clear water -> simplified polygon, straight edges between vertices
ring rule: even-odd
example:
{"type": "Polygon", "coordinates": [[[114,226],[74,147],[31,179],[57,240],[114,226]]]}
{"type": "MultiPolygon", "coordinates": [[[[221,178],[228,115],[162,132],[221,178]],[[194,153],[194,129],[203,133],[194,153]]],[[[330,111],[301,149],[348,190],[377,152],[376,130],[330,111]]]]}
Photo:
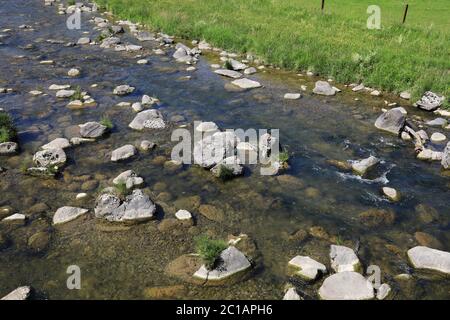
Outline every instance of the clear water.
{"type": "MultiPolygon", "coordinates": [[[[93,24],[87,21],[88,14],[83,14],[82,30],[66,30],[65,17],[57,16],[55,7],[43,7],[43,1],[19,1],[5,0],[0,7],[0,29],[14,29],[0,47],[0,87],[16,88],[15,94],[0,95],[0,106],[11,113],[18,128],[22,152],[17,156],[0,158],[0,165],[9,169],[0,176],[0,206],[11,206],[15,212],[29,213],[32,206],[43,202],[50,208],[41,214],[31,214],[27,226],[10,226],[0,223],[0,232],[10,239],[10,246],[0,252],[0,296],[21,285],[30,284],[49,299],[143,299],[147,288],[183,284],[186,290],[175,298],[212,299],[279,299],[289,278],[286,267],[289,260],[297,254],[309,255],[328,265],[329,244],[337,242],[353,247],[360,240],[360,257],[364,265],[376,264],[381,267],[383,278],[396,290],[396,299],[450,299],[450,281],[442,276],[417,272],[408,266],[406,251],[417,244],[413,234],[417,231],[427,232],[438,239],[443,250],[450,250],[449,221],[450,216],[449,175],[442,172],[438,163],[416,161],[411,144],[376,130],[373,124],[384,105],[384,99],[392,101],[394,97],[375,98],[346,91],[334,97],[321,98],[307,93],[298,101],[284,101],[285,92],[299,92],[301,83],[312,89],[315,79],[275,70],[260,73],[250,77],[262,82],[264,88],[241,92],[225,90],[224,85],[230,81],[213,74],[208,64],[217,63],[219,57],[210,55],[201,58],[194,73],[185,72],[185,67],[166,57],[153,55],[151,49],[154,43],[145,43],[143,55],[152,63],[144,66],[136,64],[135,54],[114,52],[93,46],[67,48],[60,44],[49,44],[47,38],[75,42],[86,30],[94,40],[98,32],[92,30],[93,24]],[[155,95],[164,103],[159,107],[165,116],[184,115],[188,124],[195,120],[214,121],[222,128],[279,128],[282,143],[292,154],[288,174],[302,181],[292,183],[273,177],[261,176],[255,171],[227,183],[219,182],[199,168],[186,166],[175,173],[152,161],[157,156],[170,156],[170,133],[173,126],[162,132],[135,132],[127,127],[134,115],[131,109],[114,106],[121,101],[139,101],[142,94],[155,95]],[[193,237],[206,232],[225,239],[230,234],[246,233],[255,241],[261,254],[260,266],[248,280],[227,287],[204,287],[187,284],[164,273],[167,263],[181,255],[194,251],[193,237]],[[110,180],[126,169],[132,169],[145,179],[147,189],[156,201],[160,192],[169,193],[166,209],[160,209],[157,220],[119,230],[110,230],[91,215],[55,229],[51,225],[51,219],[57,208],[68,204],[93,209],[96,189],[112,184],[110,180]],[[22,175],[20,167],[40,146],[57,137],[65,136],[68,127],[89,121],[97,121],[105,114],[113,120],[115,127],[110,136],[95,143],[82,145],[67,151],[69,160],[62,175],[54,181],[22,175]],[[162,218],[173,217],[173,202],[192,195],[200,195],[202,204],[212,204],[224,210],[226,218],[222,223],[209,221],[194,210],[197,225],[185,231],[160,232],[157,227],[162,218]],[[92,95],[100,105],[80,111],[70,110],[47,89],[53,83],[78,85],[92,95]],[[345,160],[365,157],[375,155],[385,161],[367,181],[349,174],[345,174],[326,162],[330,159],[345,160]],[[110,163],[108,152],[127,143],[135,144],[144,139],[154,140],[159,145],[152,153],[143,153],[127,163],[110,163]],[[393,209],[397,215],[394,225],[376,228],[365,227],[358,218],[359,213],[371,208],[393,209]],[[312,226],[321,226],[335,238],[330,241],[311,237],[301,242],[288,240],[288,235],[300,229],[308,230],[312,226]],[[51,240],[46,250],[36,253],[27,246],[29,237],[39,231],[50,232],[51,240]],[[68,265],[79,265],[82,271],[82,290],[68,290],[66,286],[68,265]],[[380,189],[387,182],[402,193],[403,199],[398,203],[389,203],[380,196],[380,189]],[[419,203],[431,206],[438,212],[439,219],[426,224],[414,209],[419,203]],[[84,203],[75,200],[85,180],[95,180],[99,184],[84,203]],[[122,98],[112,95],[113,88],[120,84],[129,84],[138,88],[132,95],[122,98]],[[66,76],[68,68],[81,67],[81,77],[73,79],[66,76]],[[397,281],[392,277],[401,273],[412,273],[412,281],[397,281]],[[49,94],[33,98],[28,92],[37,89],[49,94]],[[55,66],[40,65],[39,60],[54,59],[55,66]],[[34,31],[18,30],[20,24],[33,25],[34,31]],[[31,42],[35,49],[22,49],[31,42]],[[187,75],[193,76],[189,81],[180,78],[187,75]]],[[[300,289],[314,297],[321,281],[311,284],[296,283],[300,289]]],[[[409,108],[407,112],[427,118],[432,116],[409,108]]],[[[121,39],[133,41],[126,33],[121,39]]]]}

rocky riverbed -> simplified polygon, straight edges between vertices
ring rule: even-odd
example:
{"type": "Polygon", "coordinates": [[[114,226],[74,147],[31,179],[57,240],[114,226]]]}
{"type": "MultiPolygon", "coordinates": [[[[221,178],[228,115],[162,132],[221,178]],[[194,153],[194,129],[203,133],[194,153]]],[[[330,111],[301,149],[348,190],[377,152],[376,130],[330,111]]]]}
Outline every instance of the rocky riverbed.
{"type": "MultiPolygon", "coordinates": [[[[258,299],[304,298],[407,299],[450,299],[449,264],[450,175],[449,171],[448,112],[439,108],[441,98],[428,92],[415,108],[406,91],[399,97],[357,84],[346,85],[325,81],[312,74],[294,74],[267,66],[253,57],[244,57],[215,48],[204,41],[183,41],[164,34],[151,32],[130,22],[120,21],[89,4],[81,7],[81,30],[68,30],[65,20],[76,8],[59,1],[5,1],[0,5],[0,112],[8,112],[16,126],[18,150],[0,157],[0,297],[20,288],[11,296],[59,299],[81,298],[142,299],[175,298],[258,299]],[[272,176],[261,176],[256,166],[229,165],[237,177],[223,182],[219,171],[171,161],[171,131],[182,126],[194,132],[193,121],[203,121],[202,131],[232,128],[280,129],[280,143],[289,154],[289,166],[272,176]],[[222,252],[224,270],[206,271],[195,253],[194,238],[203,234],[228,241],[229,247],[222,252]],[[68,266],[77,264],[82,272],[82,290],[67,290],[68,266]],[[382,287],[366,287],[369,265],[380,266],[382,287]]],[[[245,142],[236,149],[252,150],[245,142]]]]}

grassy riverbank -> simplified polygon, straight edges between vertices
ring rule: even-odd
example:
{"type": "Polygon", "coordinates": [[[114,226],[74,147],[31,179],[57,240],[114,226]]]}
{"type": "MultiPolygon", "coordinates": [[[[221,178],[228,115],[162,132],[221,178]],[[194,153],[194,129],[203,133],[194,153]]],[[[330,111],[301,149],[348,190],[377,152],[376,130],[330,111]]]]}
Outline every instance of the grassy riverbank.
{"type": "Polygon", "coordinates": [[[205,1],[183,0],[96,0],[99,4],[104,5],[120,17],[143,23],[153,29],[189,39],[204,39],[216,46],[232,51],[253,53],[268,63],[294,70],[312,70],[325,77],[332,77],[339,82],[362,82],[366,85],[394,92],[410,90],[415,99],[426,90],[432,90],[448,97],[450,84],[450,11],[447,0],[408,0],[410,6],[406,25],[401,24],[405,1],[397,0],[339,0],[326,0],[325,15],[320,12],[320,0],[297,0],[293,1],[275,0],[211,0],[205,1]],[[367,8],[371,4],[378,4],[381,8],[382,30],[370,30],[366,28],[367,8]]]}

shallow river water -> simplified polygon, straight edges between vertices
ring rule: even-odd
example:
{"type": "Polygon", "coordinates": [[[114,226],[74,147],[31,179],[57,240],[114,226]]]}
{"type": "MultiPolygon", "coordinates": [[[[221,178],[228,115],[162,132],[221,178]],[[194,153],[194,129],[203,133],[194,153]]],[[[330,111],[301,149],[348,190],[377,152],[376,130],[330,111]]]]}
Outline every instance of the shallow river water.
{"type": "MultiPolygon", "coordinates": [[[[384,100],[396,101],[393,96],[372,97],[367,94],[355,93],[341,85],[343,92],[333,97],[320,97],[310,94],[315,78],[269,69],[249,77],[262,83],[265,87],[248,91],[228,90],[226,84],[231,81],[213,73],[210,64],[218,62],[218,56],[210,54],[201,57],[194,72],[186,72],[186,65],[176,63],[171,57],[172,47],[165,56],[154,55],[152,49],[159,46],[156,42],[139,43],[127,32],[120,38],[146,47],[140,54],[151,62],[147,65],[137,65],[137,54],[101,49],[98,45],[65,47],[63,43],[76,42],[87,30],[92,40],[98,35],[89,19],[98,15],[82,13],[82,30],[67,30],[65,16],[59,16],[55,7],[46,7],[38,0],[3,0],[0,9],[0,34],[4,34],[0,48],[0,87],[12,87],[16,92],[0,95],[0,106],[11,114],[18,129],[21,152],[16,156],[0,158],[0,166],[9,169],[0,175],[0,206],[9,206],[16,212],[27,214],[30,218],[25,226],[0,225],[0,231],[11,243],[0,252],[0,297],[20,285],[31,285],[45,297],[51,299],[132,299],[155,298],[147,293],[151,287],[184,285],[171,297],[201,299],[279,299],[283,297],[285,284],[290,281],[314,298],[322,280],[309,284],[298,282],[288,276],[287,262],[296,255],[308,255],[329,266],[329,245],[339,242],[353,248],[359,243],[359,255],[364,266],[379,265],[383,280],[393,287],[396,299],[450,299],[450,280],[440,275],[419,272],[409,266],[405,252],[418,244],[414,233],[423,231],[433,236],[435,245],[446,251],[450,251],[450,176],[441,170],[439,163],[422,162],[416,159],[411,143],[377,130],[373,124],[385,105],[384,100]],[[186,165],[176,171],[162,165],[162,156],[170,159],[170,134],[175,124],[160,132],[130,130],[127,125],[135,115],[131,108],[115,106],[120,101],[139,101],[143,94],[156,95],[163,102],[158,107],[167,119],[181,114],[189,127],[194,120],[214,121],[222,128],[280,129],[280,141],[291,153],[290,169],[280,176],[261,176],[257,170],[248,169],[246,175],[224,183],[217,180],[200,168],[186,165]],[[232,234],[247,233],[256,243],[260,256],[257,268],[247,280],[226,287],[206,287],[184,283],[167,275],[164,270],[168,263],[182,254],[193,252],[195,236],[204,232],[223,239],[232,234]],[[95,219],[92,214],[96,191],[111,184],[111,179],[127,169],[132,169],[145,179],[146,189],[160,206],[157,220],[132,226],[113,227],[95,219]],[[72,126],[89,121],[98,121],[106,114],[116,126],[109,136],[99,141],[78,146],[67,151],[68,163],[56,179],[45,179],[23,175],[20,169],[42,145],[58,137],[68,137],[72,126]],[[210,204],[224,211],[225,219],[220,222],[211,221],[199,214],[195,205],[191,210],[196,218],[196,225],[187,229],[160,230],[158,226],[164,218],[173,217],[177,204],[193,205],[192,196],[199,196],[202,204],[210,204]],[[98,106],[79,110],[66,109],[67,100],[58,100],[48,88],[51,84],[70,84],[86,90],[98,102],[98,106]],[[366,180],[341,171],[326,161],[365,158],[373,154],[384,161],[366,180]],[[128,143],[135,145],[145,139],[155,141],[159,147],[124,163],[112,163],[109,158],[112,150],[128,143]],[[55,210],[67,204],[91,209],[88,216],[57,228],[50,226],[55,210]],[[371,208],[394,210],[395,223],[369,228],[360,222],[359,214],[371,208]],[[68,265],[79,265],[82,272],[82,290],[68,290],[66,286],[68,265]],[[29,238],[39,231],[51,235],[47,248],[37,252],[29,247],[29,238]],[[385,184],[395,188],[403,194],[400,202],[392,203],[384,199],[380,190],[385,184]],[[309,231],[313,226],[325,228],[327,235],[318,237],[315,233],[300,241],[288,236],[299,230],[309,231]],[[136,86],[136,92],[126,97],[113,96],[113,88],[121,84],[136,86]],[[300,92],[302,83],[309,88],[301,99],[290,101],[282,98],[286,92],[300,92]],[[75,66],[81,69],[81,77],[69,78],[66,71],[75,66]],[[86,191],[90,195],[85,201],[75,201],[76,194],[86,191]],[[412,280],[396,280],[395,275],[410,273],[412,280]],[[30,90],[41,90],[46,94],[35,97],[29,94],[30,90]],[[38,64],[43,60],[55,60],[54,66],[38,64]],[[18,28],[24,24],[32,26],[31,30],[18,28]],[[62,43],[49,43],[48,39],[61,40],[62,43]]],[[[430,120],[433,116],[407,106],[406,101],[397,101],[407,108],[410,117],[415,114],[430,120]]]]}

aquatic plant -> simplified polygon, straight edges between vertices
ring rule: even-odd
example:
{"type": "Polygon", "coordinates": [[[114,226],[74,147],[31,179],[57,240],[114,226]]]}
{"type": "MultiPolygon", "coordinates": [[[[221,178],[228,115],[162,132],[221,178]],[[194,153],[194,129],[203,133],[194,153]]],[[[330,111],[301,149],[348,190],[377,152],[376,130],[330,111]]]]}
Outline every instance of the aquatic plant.
{"type": "Polygon", "coordinates": [[[76,4],[76,1],[74,0],[68,0],[67,4],[69,5],[67,6],[71,6],[76,4]]]}
{"type": "Polygon", "coordinates": [[[115,184],[114,188],[117,194],[120,198],[123,198],[127,196],[130,192],[130,191],[127,187],[125,182],[121,181],[119,183],[115,184]]]}
{"type": "Polygon", "coordinates": [[[226,181],[234,177],[233,170],[225,165],[220,165],[218,172],[218,176],[222,181],[226,181]]]}
{"type": "Polygon", "coordinates": [[[289,154],[287,150],[286,151],[280,152],[279,155],[279,162],[283,164],[287,163],[289,159],[289,154]]]}
{"type": "Polygon", "coordinates": [[[71,99],[72,101],[77,100],[82,100],[83,98],[83,96],[82,91],[80,86],[78,86],[75,88],[75,92],[71,97],[71,99]]]}
{"type": "Polygon", "coordinates": [[[110,130],[114,127],[113,123],[112,122],[107,116],[103,116],[100,121],[100,124],[106,127],[110,130]]]}
{"type": "Polygon", "coordinates": [[[11,141],[15,139],[16,137],[16,130],[14,127],[13,122],[10,116],[5,112],[0,112],[0,143],[11,141]]]}
{"type": "Polygon", "coordinates": [[[212,239],[205,235],[201,235],[197,237],[196,236],[195,241],[196,253],[201,257],[205,266],[208,270],[212,270],[215,266],[218,259],[222,251],[226,249],[228,246],[226,242],[222,240],[212,239]]]}

